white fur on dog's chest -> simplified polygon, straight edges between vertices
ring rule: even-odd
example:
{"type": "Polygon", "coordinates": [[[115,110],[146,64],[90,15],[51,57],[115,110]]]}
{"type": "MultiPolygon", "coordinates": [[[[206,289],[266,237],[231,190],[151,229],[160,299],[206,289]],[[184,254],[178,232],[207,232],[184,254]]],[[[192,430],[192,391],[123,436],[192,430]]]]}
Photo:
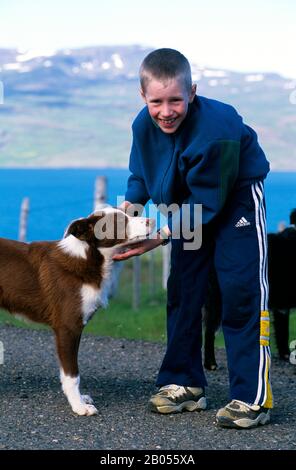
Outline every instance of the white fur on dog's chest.
{"type": "Polygon", "coordinates": [[[83,324],[86,325],[88,321],[93,314],[99,306],[103,306],[101,300],[102,290],[93,286],[89,284],[85,284],[81,287],[82,307],[83,324]]]}
{"type": "Polygon", "coordinates": [[[101,307],[105,308],[108,304],[108,299],[112,284],[113,281],[112,276],[112,256],[113,250],[108,249],[100,250],[104,257],[103,268],[103,278],[102,283],[100,289],[90,284],[85,284],[81,287],[82,307],[83,324],[86,325],[89,320],[97,309],[101,307]]]}

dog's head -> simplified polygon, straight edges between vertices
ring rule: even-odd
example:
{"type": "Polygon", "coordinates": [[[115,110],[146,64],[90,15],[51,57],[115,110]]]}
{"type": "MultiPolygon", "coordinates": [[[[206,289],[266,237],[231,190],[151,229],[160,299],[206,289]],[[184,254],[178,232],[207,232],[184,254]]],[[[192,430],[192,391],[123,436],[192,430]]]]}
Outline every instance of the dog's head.
{"type": "Polygon", "coordinates": [[[153,230],[155,225],[154,219],[139,217],[131,217],[124,212],[116,208],[108,207],[103,209],[98,210],[86,218],[83,218],[73,221],[66,230],[64,238],[71,235],[82,241],[84,241],[99,248],[107,248],[129,243],[135,242],[146,239],[153,230]]]}

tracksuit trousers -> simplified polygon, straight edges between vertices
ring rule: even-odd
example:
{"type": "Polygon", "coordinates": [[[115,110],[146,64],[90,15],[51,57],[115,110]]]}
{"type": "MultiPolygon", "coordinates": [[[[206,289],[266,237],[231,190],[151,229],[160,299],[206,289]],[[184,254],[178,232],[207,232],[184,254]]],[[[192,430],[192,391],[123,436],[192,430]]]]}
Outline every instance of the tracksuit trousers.
{"type": "Polygon", "coordinates": [[[270,382],[270,365],[268,297],[266,225],[263,182],[259,181],[236,190],[215,222],[204,228],[201,248],[197,250],[183,250],[183,240],[172,240],[171,269],[168,282],[167,323],[168,340],[166,353],[158,375],[157,386],[173,384],[204,388],[207,384],[202,364],[202,318],[201,311],[207,291],[209,270],[214,261],[222,297],[222,326],[224,335],[228,364],[230,388],[230,398],[270,408],[272,407],[272,394],[270,382]]]}

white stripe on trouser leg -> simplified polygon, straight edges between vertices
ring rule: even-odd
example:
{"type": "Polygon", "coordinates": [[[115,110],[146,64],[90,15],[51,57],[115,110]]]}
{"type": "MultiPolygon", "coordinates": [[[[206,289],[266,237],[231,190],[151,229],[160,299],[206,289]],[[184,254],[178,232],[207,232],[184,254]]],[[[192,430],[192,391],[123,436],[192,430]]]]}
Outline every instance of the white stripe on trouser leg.
{"type": "MultiPolygon", "coordinates": [[[[258,240],[259,256],[259,277],[261,298],[260,299],[260,331],[261,329],[262,316],[263,312],[267,312],[264,316],[266,315],[265,321],[268,325],[268,290],[267,265],[267,246],[266,223],[265,210],[264,205],[263,184],[262,182],[258,182],[252,185],[252,193],[255,205],[255,214],[256,228],[258,240]]],[[[267,345],[260,344],[260,357],[258,375],[258,385],[256,398],[254,404],[263,405],[267,399],[267,389],[269,382],[270,350],[267,342],[267,345]]]]}
{"type": "Polygon", "coordinates": [[[263,348],[260,344],[260,359],[259,366],[258,381],[258,385],[256,398],[254,404],[258,404],[258,401],[262,392],[262,390],[264,382],[264,377],[262,373],[264,369],[264,353],[263,348]]]}
{"type": "Polygon", "coordinates": [[[262,285],[264,290],[264,294],[261,300],[261,310],[266,311],[268,308],[268,290],[269,290],[268,286],[267,263],[267,243],[266,224],[266,220],[264,204],[263,184],[264,183],[260,182],[255,184],[255,191],[258,197],[259,205],[259,225],[261,234],[262,246],[262,269],[260,269],[262,276],[262,285]]]}
{"type": "MultiPolygon", "coordinates": [[[[268,381],[268,375],[270,362],[270,358],[268,352],[269,347],[262,347],[264,348],[265,360],[264,381],[266,377],[268,381]]],[[[264,396],[262,402],[263,403],[265,403],[267,398],[267,387],[265,387],[264,392],[264,396]]]]}
{"type": "Polygon", "coordinates": [[[260,307],[261,311],[267,310],[268,283],[267,278],[267,249],[266,228],[265,214],[263,200],[263,192],[258,183],[254,184],[256,185],[252,185],[252,191],[255,204],[256,227],[258,239],[259,253],[259,273],[261,296],[261,300],[260,307]]]}

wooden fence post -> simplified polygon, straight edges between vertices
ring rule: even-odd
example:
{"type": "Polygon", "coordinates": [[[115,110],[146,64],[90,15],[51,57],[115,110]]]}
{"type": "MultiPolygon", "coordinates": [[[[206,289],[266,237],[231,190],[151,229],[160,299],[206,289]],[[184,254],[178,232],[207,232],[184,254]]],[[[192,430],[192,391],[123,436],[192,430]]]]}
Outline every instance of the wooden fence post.
{"type": "Polygon", "coordinates": [[[154,301],[155,299],[156,286],[155,277],[155,255],[154,250],[152,250],[148,253],[149,259],[149,295],[151,300],[154,301]]]}
{"type": "Polygon", "coordinates": [[[106,203],[107,199],[107,178],[104,176],[98,176],[96,179],[95,183],[94,200],[94,211],[95,211],[97,207],[101,205],[106,203]]]}
{"type": "Polygon", "coordinates": [[[0,365],[3,365],[4,363],[4,345],[2,341],[0,341],[0,365]]]}
{"type": "Polygon", "coordinates": [[[171,247],[171,243],[168,244],[162,247],[162,285],[163,289],[167,290],[167,281],[169,276],[170,268],[170,263],[171,247]]]}
{"type": "Polygon", "coordinates": [[[22,200],[20,216],[19,228],[19,231],[18,240],[24,242],[26,241],[27,229],[27,225],[29,209],[29,199],[30,198],[26,197],[22,200]]]}
{"type": "Polygon", "coordinates": [[[141,283],[141,262],[140,257],[134,257],[133,260],[133,292],[132,307],[135,311],[139,310],[140,303],[141,283]]]}

